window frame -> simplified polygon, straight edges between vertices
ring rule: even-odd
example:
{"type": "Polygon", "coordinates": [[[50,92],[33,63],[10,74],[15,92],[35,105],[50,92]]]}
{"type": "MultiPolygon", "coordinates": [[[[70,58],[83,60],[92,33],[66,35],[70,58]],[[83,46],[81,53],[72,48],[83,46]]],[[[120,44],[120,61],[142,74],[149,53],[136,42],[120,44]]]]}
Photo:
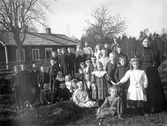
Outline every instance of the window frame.
{"type": "Polygon", "coordinates": [[[39,60],[40,58],[40,50],[37,48],[33,48],[35,49],[32,49],[32,59],[35,60],[39,60]],[[37,57],[38,55],[37,59],[35,59],[33,51],[35,50],[36,52],[37,50],[37,57]]]}
{"type": "Polygon", "coordinates": [[[51,55],[52,55],[53,49],[51,48],[45,48],[45,59],[50,59],[47,57],[47,53],[46,52],[50,50],[51,51],[51,55]]]}
{"type": "Polygon", "coordinates": [[[17,62],[24,61],[25,61],[25,49],[22,49],[23,55],[23,60],[20,60],[18,54],[18,49],[16,49],[16,60],[17,62]]]}

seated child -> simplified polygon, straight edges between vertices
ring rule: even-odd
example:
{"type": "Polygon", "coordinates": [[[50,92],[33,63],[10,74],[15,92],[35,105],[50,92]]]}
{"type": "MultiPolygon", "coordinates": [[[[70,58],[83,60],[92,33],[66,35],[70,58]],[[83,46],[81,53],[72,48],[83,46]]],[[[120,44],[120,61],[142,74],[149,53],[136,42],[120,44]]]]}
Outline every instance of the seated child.
{"type": "Polygon", "coordinates": [[[76,74],[75,78],[79,81],[84,81],[84,72],[82,68],[79,68],[79,73],[76,73],[76,74]]]}
{"type": "Polygon", "coordinates": [[[122,119],[122,117],[121,117],[123,109],[122,100],[118,95],[117,97],[117,87],[115,86],[113,86],[109,88],[109,92],[110,96],[107,97],[104,102],[101,106],[97,111],[97,119],[102,119],[106,117],[106,116],[110,116],[113,117],[116,113],[118,116],[118,118],[122,119]]]}
{"type": "Polygon", "coordinates": [[[78,84],[78,88],[73,94],[72,101],[73,99],[74,103],[76,103],[78,106],[83,107],[92,107],[96,104],[95,103],[94,101],[90,101],[90,100],[86,91],[84,88],[83,82],[81,81],[79,81],[78,84]]]}
{"type": "Polygon", "coordinates": [[[77,83],[78,83],[77,79],[73,79],[71,82],[72,86],[72,93],[74,93],[78,87],[77,83]]]}
{"type": "Polygon", "coordinates": [[[65,79],[62,72],[60,70],[57,74],[57,77],[55,81],[54,92],[55,98],[58,97],[59,90],[60,86],[60,83],[65,81],[65,79]]]}
{"type": "Polygon", "coordinates": [[[40,94],[41,102],[42,105],[49,105],[53,104],[54,96],[53,97],[53,92],[50,88],[49,90],[49,85],[50,84],[46,83],[42,86],[45,86],[42,88],[44,88],[41,92],[40,94]]]}
{"type": "Polygon", "coordinates": [[[60,84],[59,97],[60,102],[61,101],[65,101],[69,100],[70,96],[70,93],[68,88],[66,88],[66,86],[64,82],[61,82],[60,84]]]}
{"type": "Polygon", "coordinates": [[[68,88],[71,93],[72,93],[72,89],[70,88],[72,88],[71,79],[71,75],[69,74],[65,76],[65,84],[67,88],[67,90],[68,88]]]}

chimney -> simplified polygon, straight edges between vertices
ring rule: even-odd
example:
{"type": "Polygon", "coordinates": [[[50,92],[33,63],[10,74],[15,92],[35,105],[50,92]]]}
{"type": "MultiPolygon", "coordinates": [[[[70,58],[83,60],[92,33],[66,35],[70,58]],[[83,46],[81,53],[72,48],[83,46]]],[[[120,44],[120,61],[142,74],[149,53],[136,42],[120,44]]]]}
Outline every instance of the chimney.
{"type": "Polygon", "coordinates": [[[45,28],[46,32],[46,34],[51,34],[51,28],[45,28]]]}

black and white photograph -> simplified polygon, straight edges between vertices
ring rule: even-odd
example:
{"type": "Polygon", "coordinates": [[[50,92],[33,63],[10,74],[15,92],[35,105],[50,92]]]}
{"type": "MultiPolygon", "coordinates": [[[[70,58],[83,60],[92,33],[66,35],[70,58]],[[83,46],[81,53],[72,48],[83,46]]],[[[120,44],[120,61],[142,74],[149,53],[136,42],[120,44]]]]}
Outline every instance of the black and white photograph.
{"type": "Polygon", "coordinates": [[[167,0],[0,0],[0,126],[167,126],[167,10],[167,0]]]}

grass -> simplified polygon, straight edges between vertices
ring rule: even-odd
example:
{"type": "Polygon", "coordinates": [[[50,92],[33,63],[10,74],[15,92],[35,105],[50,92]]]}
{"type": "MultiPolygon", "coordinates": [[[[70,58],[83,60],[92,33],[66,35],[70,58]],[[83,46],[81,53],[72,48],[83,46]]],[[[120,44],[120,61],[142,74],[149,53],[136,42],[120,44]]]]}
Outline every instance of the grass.
{"type": "MultiPolygon", "coordinates": [[[[1,84],[0,91],[0,126],[11,126],[9,125],[16,126],[96,126],[98,125],[98,121],[96,119],[96,108],[81,108],[75,105],[74,103],[70,102],[60,102],[53,105],[47,106],[43,106],[36,108],[28,109],[30,108],[25,108],[17,112],[15,112],[12,108],[14,101],[13,95],[11,91],[8,89],[11,89],[9,82],[1,79],[0,84],[1,84]]],[[[103,125],[106,126],[167,126],[167,112],[161,112],[163,113],[151,114],[148,116],[140,116],[129,114],[124,116],[123,120],[118,119],[117,117],[111,118],[107,118],[103,121],[103,125]]],[[[165,80],[164,79],[163,84],[166,96],[167,94],[167,81],[165,80]]]]}

